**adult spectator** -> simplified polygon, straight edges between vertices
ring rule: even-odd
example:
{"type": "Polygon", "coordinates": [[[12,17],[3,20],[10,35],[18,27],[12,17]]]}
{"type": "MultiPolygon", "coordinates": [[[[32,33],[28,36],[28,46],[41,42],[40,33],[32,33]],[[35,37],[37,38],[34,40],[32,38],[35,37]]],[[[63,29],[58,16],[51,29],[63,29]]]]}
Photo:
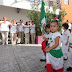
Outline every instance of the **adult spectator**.
{"type": "Polygon", "coordinates": [[[3,44],[2,44],[3,46],[6,42],[6,46],[8,43],[8,39],[9,27],[11,24],[8,20],[7,22],[7,17],[3,17],[3,20],[5,21],[1,22],[0,21],[1,27],[2,39],[3,44]]]}
{"type": "Polygon", "coordinates": [[[20,21],[20,24],[18,24],[18,44],[21,44],[19,43],[23,44],[24,42],[24,29],[23,28],[24,26],[22,18],[20,21]]]}
{"type": "Polygon", "coordinates": [[[24,29],[25,37],[25,44],[29,44],[29,31],[30,27],[28,22],[27,21],[25,26],[24,24],[24,28],[23,26],[24,29]]]}
{"type": "Polygon", "coordinates": [[[15,19],[14,21],[13,19],[12,24],[10,27],[10,31],[11,41],[12,45],[15,45],[16,43],[16,39],[18,31],[18,27],[17,27],[15,19]]]}
{"type": "Polygon", "coordinates": [[[32,22],[31,26],[30,24],[30,27],[31,39],[33,45],[35,42],[35,25],[33,21],[32,22]]]}

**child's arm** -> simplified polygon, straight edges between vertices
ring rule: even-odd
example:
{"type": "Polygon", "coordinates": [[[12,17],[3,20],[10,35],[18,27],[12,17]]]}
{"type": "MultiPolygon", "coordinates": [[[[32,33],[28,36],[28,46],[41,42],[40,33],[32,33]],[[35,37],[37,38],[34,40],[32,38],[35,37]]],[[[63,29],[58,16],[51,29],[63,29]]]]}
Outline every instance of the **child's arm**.
{"type": "Polygon", "coordinates": [[[68,53],[70,50],[70,46],[69,44],[68,53]]]}
{"type": "Polygon", "coordinates": [[[47,53],[53,49],[55,49],[59,44],[59,39],[60,37],[59,36],[55,38],[55,43],[52,47],[48,48],[47,46],[45,49],[46,54],[47,53]]]}
{"type": "Polygon", "coordinates": [[[50,40],[49,39],[43,36],[43,39],[46,41],[50,40]]]}
{"type": "Polygon", "coordinates": [[[69,35],[67,41],[65,45],[68,45],[69,37],[69,35]]]}

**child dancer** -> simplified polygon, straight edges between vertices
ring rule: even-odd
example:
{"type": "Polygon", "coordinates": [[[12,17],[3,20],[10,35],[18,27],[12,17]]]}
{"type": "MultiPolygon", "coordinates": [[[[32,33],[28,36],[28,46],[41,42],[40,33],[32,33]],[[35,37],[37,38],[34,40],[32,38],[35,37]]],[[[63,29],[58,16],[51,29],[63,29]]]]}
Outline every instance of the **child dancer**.
{"type": "Polygon", "coordinates": [[[43,55],[42,59],[39,60],[41,61],[45,61],[46,57],[44,56],[46,56],[46,52],[44,50],[46,47],[47,43],[50,33],[50,25],[48,23],[46,26],[46,30],[45,28],[47,34],[43,34],[43,41],[42,39],[43,43],[42,41],[42,47],[43,55]]]}
{"type": "Polygon", "coordinates": [[[56,20],[52,20],[51,24],[50,22],[50,27],[52,34],[50,38],[49,39],[50,45],[45,48],[46,56],[46,62],[47,66],[46,64],[47,72],[63,72],[64,71],[63,66],[63,54],[60,46],[61,44],[61,40],[60,42],[61,35],[58,31],[59,26],[58,25],[58,21],[56,20]]]}
{"type": "Polygon", "coordinates": [[[67,60],[68,58],[68,53],[69,41],[68,43],[69,39],[70,33],[68,29],[68,23],[64,23],[62,26],[62,27],[64,31],[62,38],[62,49],[64,57],[64,60],[67,60]]]}
{"type": "Polygon", "coordinates": [[[72,24],[71,26],[71,33],[69,39],[69,68],[67,68],[67,71],[72,71],[72,24]]]}

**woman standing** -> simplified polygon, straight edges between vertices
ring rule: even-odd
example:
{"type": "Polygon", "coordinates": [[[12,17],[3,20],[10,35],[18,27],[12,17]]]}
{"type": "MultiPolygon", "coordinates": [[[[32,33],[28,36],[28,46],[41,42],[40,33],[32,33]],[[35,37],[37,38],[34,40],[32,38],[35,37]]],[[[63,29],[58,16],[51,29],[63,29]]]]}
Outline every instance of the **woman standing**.
{"type": "Polygon", "coordinates": [[[31,39],[33,45],[35,42],[35,25],[33,21],[32,22],[31,26],[30,24],[31,29],[30,27],[31,39]]]}
{"type": "Polygon", "coordinates": [[[16,26],[16,21],[14,20],[13,19],[12,24],[10,28],[11,41],[12,45],[16,44],[16,39],[18,31],[17,24],[16,26]]]}
{"type": "Polygon", "coordinates": [[[25,37],[25,44],[29,44],[29,29],[30,27],[28,22],[26,22],[26,26],[25,24],[23,28],[26,28],[24,29],[25,37]]]}

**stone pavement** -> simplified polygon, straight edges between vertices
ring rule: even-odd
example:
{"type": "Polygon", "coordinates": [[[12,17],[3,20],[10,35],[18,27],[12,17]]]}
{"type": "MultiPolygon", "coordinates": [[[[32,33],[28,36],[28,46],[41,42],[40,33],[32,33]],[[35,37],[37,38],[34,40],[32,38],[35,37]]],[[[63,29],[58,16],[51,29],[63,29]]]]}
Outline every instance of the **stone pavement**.
{"type": "MultiPolygon", "coordinates": [[[[46,63],[42,62],[39,61],[42,56],[41,50],[41,46],[39,45],[40,46],[36,45],[14,45],[16,46],[10,45],[3,45],[5,46],[1,45],[0,46],[0,72],[46,72],[46,69],[44,68],[45,64],[46,63]]],[[[63,62],[65,63],[65,71],[63,72],[67,72],[66,69],[68,66],[68,61],[63,62]]]]}

